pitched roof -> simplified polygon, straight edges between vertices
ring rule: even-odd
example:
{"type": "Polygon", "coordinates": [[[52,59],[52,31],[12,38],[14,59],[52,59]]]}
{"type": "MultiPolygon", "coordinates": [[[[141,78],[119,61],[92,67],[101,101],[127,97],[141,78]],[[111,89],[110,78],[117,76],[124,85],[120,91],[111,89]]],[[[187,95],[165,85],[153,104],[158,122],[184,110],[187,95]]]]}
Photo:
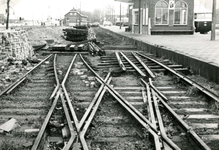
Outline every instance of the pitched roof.
{"type": "Polygon", "coordinates": [[[72,9],[67,13],[63,16],[65,16],[69,13],[72,13],[70,12],[75,13],[75,12],[78,13],[81,17],[85,17],[88,18],[88,16],[82,15],[79,11],[74,8],[72,9]]]}

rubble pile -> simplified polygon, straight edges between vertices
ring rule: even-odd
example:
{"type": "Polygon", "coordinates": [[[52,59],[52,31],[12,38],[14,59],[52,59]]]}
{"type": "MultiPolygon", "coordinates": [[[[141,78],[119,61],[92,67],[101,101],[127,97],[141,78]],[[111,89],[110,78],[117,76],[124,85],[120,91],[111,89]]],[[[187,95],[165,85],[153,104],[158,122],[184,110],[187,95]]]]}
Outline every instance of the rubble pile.
{"type": "Polygon", "coordinates": [[[29,57],[32,57],[34,53],[33,50],[33,49],[28,39],[28,36],[26,31],[22,30],[20,31],[10,30],[8,31],[1,31],[0,33],[2,40],[1,44],[0,51],[1,56],[5,56],[5,57],[1,59],[3,59],[7,57],[11,57],[16,59],[17,60],[21,60],[25,59],[29,57]]]}
{"type": "Polygon", "coordinates": [[[89,69],[84,68],[84,66],[83,62],[78,62],[74,64],[74,68],[75,67],[72,72],[73,75],[77,75],[81,77],[80,78],[84,84],[88,87],[93,88],[97,86],[96,80],[94,76],[89,76],[84,73],[90,72],[87,70],[89,69]]]}
{"type": "Polygon", "coordinates": [[[31,63],[36,63],[40,60],[34,56],[34,52],[32,47],[28,39],[28,36],[26,31],[22,30],[22,31],[9,30],[7,31],[0,31],[0,35],[1,39],[0,44],[0,91],[1,91],[7,87],[12,83],[14,82],[26,72],[34,67],[31,63]]]}

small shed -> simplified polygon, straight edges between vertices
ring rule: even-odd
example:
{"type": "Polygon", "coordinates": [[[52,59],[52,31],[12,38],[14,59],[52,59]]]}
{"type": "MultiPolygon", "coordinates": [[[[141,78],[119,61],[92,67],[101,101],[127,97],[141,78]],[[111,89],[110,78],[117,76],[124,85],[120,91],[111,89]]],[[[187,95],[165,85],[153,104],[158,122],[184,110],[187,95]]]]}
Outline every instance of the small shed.
{"type": "Polygon", "coordinates": [[[87,24],[88,20],[88,16],[82,15],[80,12],[73,8],[74,9],[70,10],[67,14],[65,14],[63,22],[63,24],[67,26],[71,26],[82,25],[87,24]]]}
{"type": "Polygon", "coordinates": [[[194,0],[114,0],[117,1],[129,3],[129,24],[131,28],[131,32],[134,33],[154,35],[161,34],[193,34],[194,32],[194,0]]]}

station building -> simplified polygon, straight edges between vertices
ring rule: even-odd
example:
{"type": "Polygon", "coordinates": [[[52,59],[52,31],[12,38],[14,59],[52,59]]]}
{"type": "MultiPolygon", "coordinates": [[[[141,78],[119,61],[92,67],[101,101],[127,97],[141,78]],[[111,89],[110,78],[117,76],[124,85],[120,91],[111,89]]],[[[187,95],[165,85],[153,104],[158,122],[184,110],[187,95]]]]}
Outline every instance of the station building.
{"type": "Polygon", "coordinates": [[[74,8],[71,10],[66,14],[65,14],[63,22],[64,25],[69,26],[75,26],[80,24],[78,23],[82,24],[80,25],[87,24],[88,20],[88,16],[83,15],[75,9],[74,8]]]}
{"type": "Polygon", "coordinates": [[[194,32],[194,0],[116,0],[114,1],[129,3],[129,24],[132,33],[146,34],[150,35],[167,34],[193,34],[194,32]]]}

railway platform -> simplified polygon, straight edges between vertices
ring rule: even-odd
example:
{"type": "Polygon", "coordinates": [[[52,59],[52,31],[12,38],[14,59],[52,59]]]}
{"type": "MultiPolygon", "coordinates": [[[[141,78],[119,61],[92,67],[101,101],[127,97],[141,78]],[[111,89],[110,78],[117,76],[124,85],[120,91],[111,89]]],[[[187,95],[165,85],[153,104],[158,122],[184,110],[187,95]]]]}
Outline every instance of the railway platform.
{"type": "Polygon", "coordinates": [[[106,26],[107,27],[100,26],[104,29],[106,29],[116,34],[124,37],[129,40],[133,40],[137,47],[155,54],[159,57],[167,58],[177,63],[179,63],[191,69],[195,73],[200,75],[214,82],[219,83],[219,58],[218,60],[219,52],[219,30],[216,31],[216,40],[211,42],[211,33],[206,34],[194,33],[194,35],[155,35],[149,36],[151,35],[136,34],[129,32],[125,32],[125,27],[120,28],[119,26],[110,26],[112,27],[106,26]]]}

